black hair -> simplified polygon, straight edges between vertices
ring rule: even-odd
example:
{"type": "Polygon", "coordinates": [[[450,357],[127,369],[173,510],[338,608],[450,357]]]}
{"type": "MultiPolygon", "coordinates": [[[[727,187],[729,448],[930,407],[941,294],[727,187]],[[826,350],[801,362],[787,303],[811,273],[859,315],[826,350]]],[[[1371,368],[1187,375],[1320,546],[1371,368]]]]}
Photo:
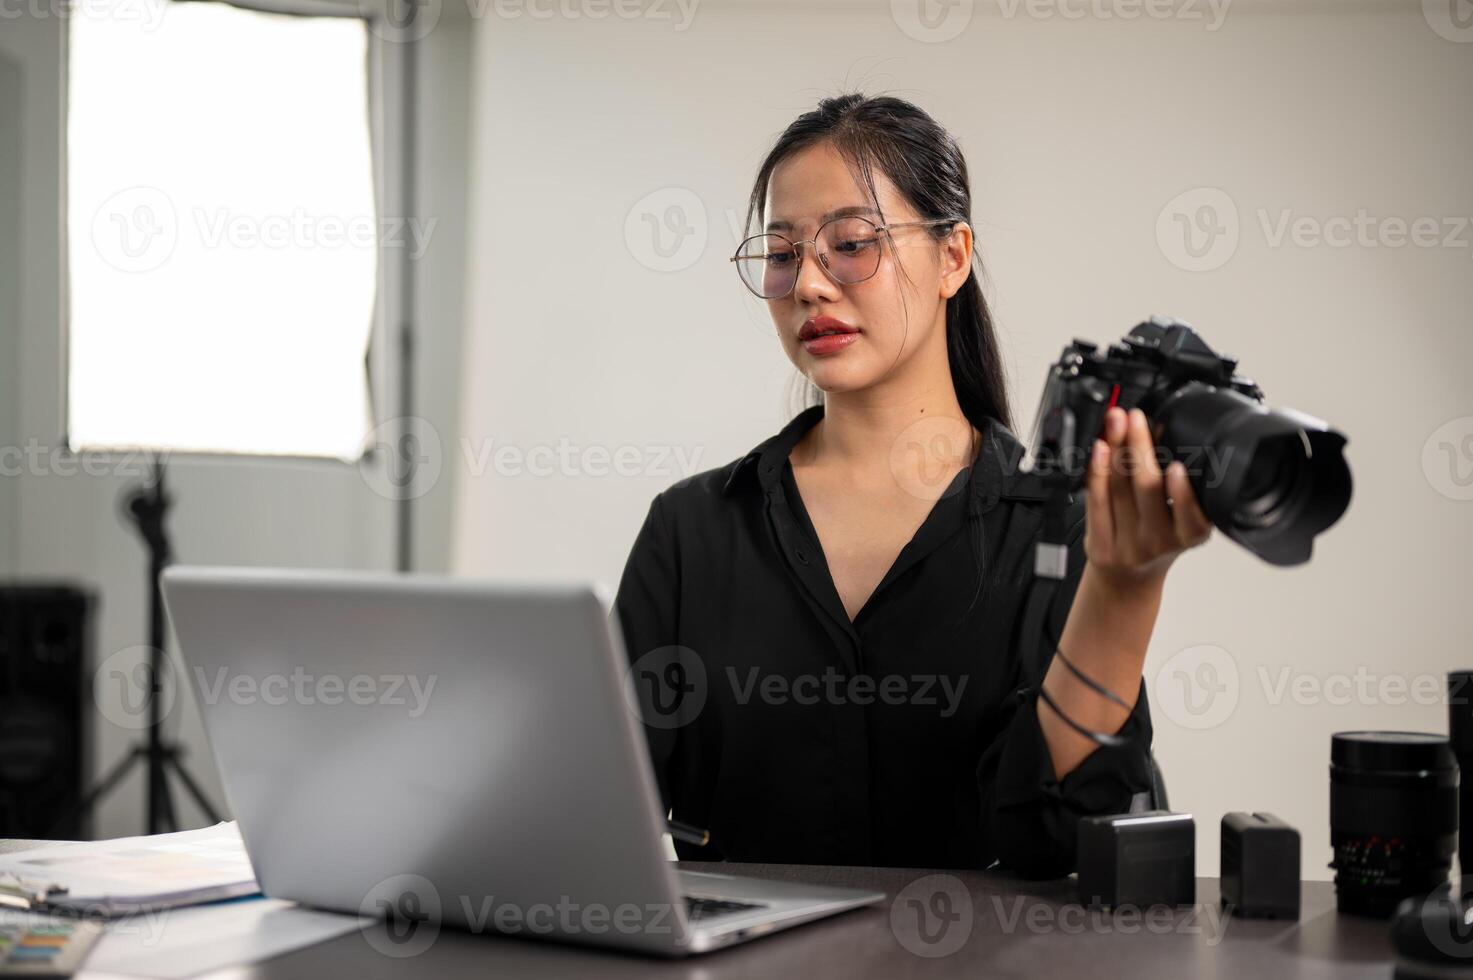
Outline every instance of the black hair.
{"type": "MultiPolygon", "coordinates": [[[[746,227],[762,226],[770,178],[777,165],[801,150],[827,141],[858,170],[876,208],[879,204],[872,173],[877,166],[924,220],[960,219],[971,223],[971,196],[966,161],[955,139],[922,108],[899,98],[851,93],[823,99],[816,108],[800,115],[784,130],[760,166],[748,204],[746,227]]],[[[980,284],[981,264],[973,242],[972,275],[946,303],[946,341],[953,386],[964,417],[981,432],[986,432],[990,418],[1013,428],[1005,375],[994,324],[980,284]]],[[[822,392],[809,382],[802,400],[806,404],[821,404],[822,392]]],[[[951,226],[941,225],[930,230],[938,240],[951,233],[951,226]]]]}

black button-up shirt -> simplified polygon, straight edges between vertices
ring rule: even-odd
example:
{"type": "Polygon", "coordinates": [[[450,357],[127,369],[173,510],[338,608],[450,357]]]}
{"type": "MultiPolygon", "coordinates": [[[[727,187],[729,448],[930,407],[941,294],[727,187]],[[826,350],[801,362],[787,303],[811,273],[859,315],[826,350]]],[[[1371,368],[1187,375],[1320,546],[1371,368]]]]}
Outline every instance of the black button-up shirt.
{"type": "MultiPolygon", "coordinates": [[[[1006,426],[990,421],[977,461],[957,474],[852,623],[841,602],[792,475],[788,454],[824,411],[820,405],[800,413],[783,430],[731,464],[683,479],[655,497],[627,561],[614,602],[662,799],[676,820],[710,829],[711,845],[676,844],[683,859],[984,869],[995,861],[1028,875],[1055,876],[1074,871],[1076,823],[1081,815],[1124,812],[1150,785],[1150,725],[1144,683],[1121,734],[1136,736],[1129,747],[1099,748],[1059,781],[1035,715],[1039,638],[1017,636],[1041,524],[1042,497],[1017,470],[1023,448],[1006,426]]],[[[1082,494],[1069,502],[1070,573],[1045,610],[1051,636],[1060,635],[1084,567],[1082,494]]]]}

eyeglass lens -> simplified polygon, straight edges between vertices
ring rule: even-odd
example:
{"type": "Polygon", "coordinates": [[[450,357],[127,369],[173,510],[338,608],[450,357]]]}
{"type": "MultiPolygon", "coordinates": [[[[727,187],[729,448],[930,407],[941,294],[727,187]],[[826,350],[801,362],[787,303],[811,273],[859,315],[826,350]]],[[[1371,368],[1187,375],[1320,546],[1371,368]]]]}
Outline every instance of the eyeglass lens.
{"type": "MultiPolygon", "coordinates": [[[[860,217],[843,217],[826,222],[815,235],[816,253],[811,256],[819,261],[836,282],[853,285],[872,277],[877,271],[880,258],[880,233],[872,222],[860,217]]],[[[736,266],[743,281],[758,297],[769,299],[784,297],[795,287],[800,264],[799,255],[793,242],[781,235],[769,234],[754,237],[743,243],[737,254],[736,266]]],[[[814,244],[808,243],[803,248],[811,249],[814,244]]]]}

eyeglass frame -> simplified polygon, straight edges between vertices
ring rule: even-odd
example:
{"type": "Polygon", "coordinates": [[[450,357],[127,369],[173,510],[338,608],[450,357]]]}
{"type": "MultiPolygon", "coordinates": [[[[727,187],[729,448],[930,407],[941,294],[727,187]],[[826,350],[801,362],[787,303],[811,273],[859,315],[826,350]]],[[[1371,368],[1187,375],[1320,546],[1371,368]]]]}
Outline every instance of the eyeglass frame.
{"type": "MultiPolygon", "coordinates": [[[[915,227],[932,227],[949,224],[955,225],[965,222],[965,218],[923,220],[919,221],[888,223],[877,226],[864,215],[837,215],[817,227],[814,239],[794,241],[779,233],[767,232],[747,237],[739,244],[735,254],[729,258],[729,262],[736,262],[743,258],[741,252],[748,242],[764,237],[777,237],[789,242],[799,257],[793,276],[793,283],[787,291],[777,296],[764,296],[751,287],[739,271],[739,277],[745,287],[760,299],[771,300],[786,298],[796,290],[806,252],[801,246],[809,244],[818,245],[818,236],[827,225],[844,220],[859,219],[871,224],[877,234],[889,234],[892,230],[915,227]]],[[[877,260],[875,270],[862,279],[851,282],[841,282],[820,258],[818,263],[828,278],[836,284],[841,286],[858,284],[866,281],[878,273],[880,264],[877,260]]]]}

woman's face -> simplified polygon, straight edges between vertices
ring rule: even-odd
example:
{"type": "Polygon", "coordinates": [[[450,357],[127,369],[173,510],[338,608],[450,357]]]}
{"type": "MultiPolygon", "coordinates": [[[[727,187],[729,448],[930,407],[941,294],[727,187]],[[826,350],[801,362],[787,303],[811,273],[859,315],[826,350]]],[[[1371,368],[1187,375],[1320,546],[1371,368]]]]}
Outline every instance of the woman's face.
{"type": "MultiPolygon", "coordinates": [[[[871,386],[893,372],[903,372],[920,358],[945,364],[945,301],[961,287],[970,273],[971,229],[963,223],[940,243],[927,228],[899,228],[881,242],[878,272],[860,283],[839,284],[822,269],[812,243],[802,246],[803,256],[795,288],[787,296],[767,302],[784,350],[797,369],[825,392],[855,391],[871,386]],[[817,318],[832,318],[856,333],[842,339],[803,339],[804,332],[835,327],[817,318]],[[905,276],[896,265],[896,252],[905,264],[905,276]]],[[[782,235],[792,241],[809,241],[832,214],[846,208],[878,225],[922,220],[883,172],[874,172],[875,190],[884,218],[874,211],[866,189],[837,150],[827,141],[810,147],[781,162],[771,174],[766,205],[767,231],[782,235]]]]}

